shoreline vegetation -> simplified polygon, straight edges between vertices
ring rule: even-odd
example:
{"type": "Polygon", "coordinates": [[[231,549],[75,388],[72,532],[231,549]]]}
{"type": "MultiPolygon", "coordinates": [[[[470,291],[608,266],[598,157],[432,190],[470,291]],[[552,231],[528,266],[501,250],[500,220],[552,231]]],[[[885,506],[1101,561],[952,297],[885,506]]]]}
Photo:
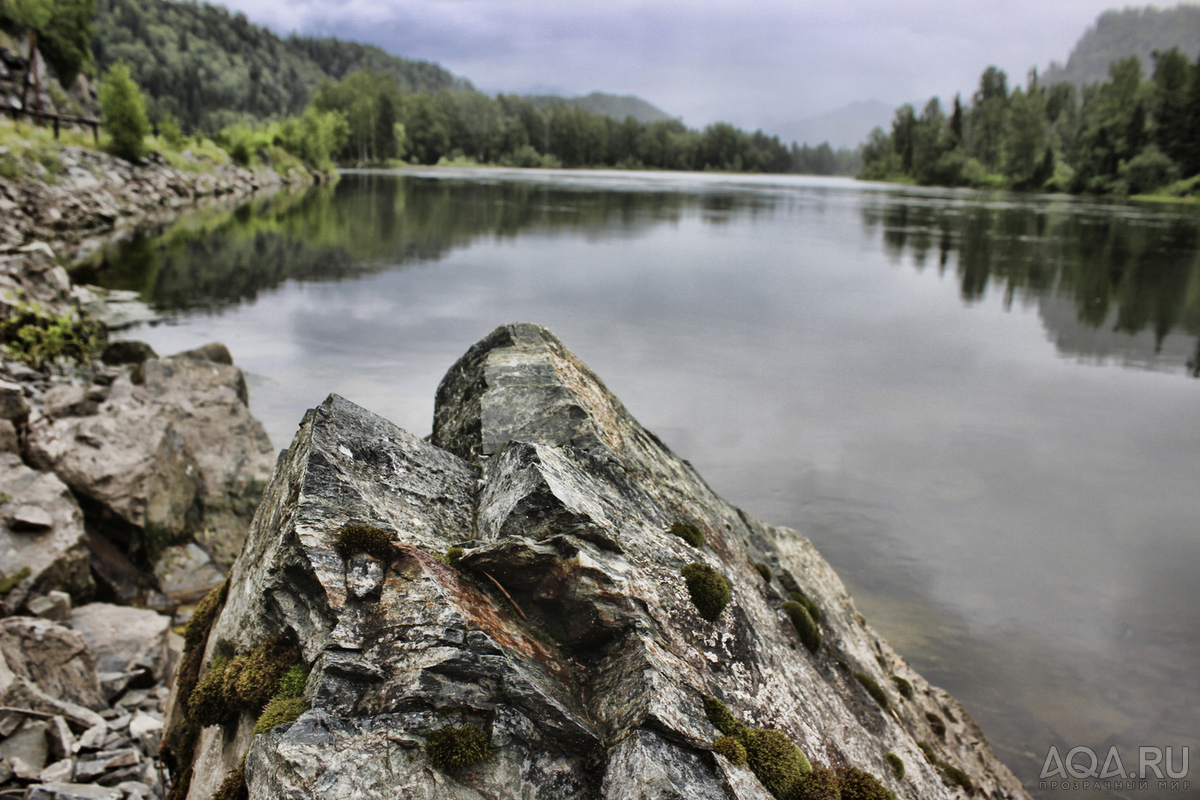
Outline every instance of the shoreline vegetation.
{"type": "Polygon", "coordinates": [[[1069,82],[1044,86],[1033,69],[1024,85],[1008,89],[1006,73],[992,65],[981,75],[979,87],[967,104],[957,95],[948,114],[937,97],[931,98],[919,114],[909,103],[896,110],[890,133],[876,127],[860,150],[864,166],[858,178],[916,185],[1103,195],[1148,201],[1194,202],[1200,183],[1200,58],[1194,64],[1176,48],[1155,54],[1151,79],[1144,79],[1142,64],[1136,56],[1112,62],[1108,80],[1079,88],[1069,82]]]}

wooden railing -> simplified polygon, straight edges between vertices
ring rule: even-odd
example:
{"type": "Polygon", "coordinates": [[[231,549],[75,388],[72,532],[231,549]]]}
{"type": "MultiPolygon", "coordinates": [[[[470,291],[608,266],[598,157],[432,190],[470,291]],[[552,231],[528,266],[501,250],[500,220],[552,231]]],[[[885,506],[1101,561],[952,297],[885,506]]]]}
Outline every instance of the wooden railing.
{"type": "Polygon", "coordinates": [[[43,120],[52,120],[55,140],[59,138],[61,124],[65,123],[86,126],[92,128],[95,144],[99,143],[99,131],[100,121],[92,119],[47,113],[41,111],[12,107],[4,109],[10,113],[14,120],[21,115],[43,120]]]}

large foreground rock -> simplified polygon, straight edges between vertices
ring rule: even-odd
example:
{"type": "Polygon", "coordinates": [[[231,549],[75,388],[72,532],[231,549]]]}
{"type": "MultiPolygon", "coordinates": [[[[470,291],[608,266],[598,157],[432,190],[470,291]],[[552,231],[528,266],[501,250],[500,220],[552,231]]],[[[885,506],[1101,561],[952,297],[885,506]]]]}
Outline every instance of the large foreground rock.
{"type": "Polygon", "coordinates": [[[171,542],[194,540],[206,545],[220,562],[229,564],[238,553],[273,464],[271,444],[260,423],[248,412],[245,380],[238,367],[205,359],[202,354],[150,360],[115,380],[104,403],[92,408],[73,406],[60,415],[43,414],[30,421],[26,453],[32,465],[54,472],[91,506],[87,509],[104,531],[127,551],[155,558],[171,542]]]}
{"type": "Polygon", "coordinates": [[[242,763],[251,798],[608,798],[764,799],[771,797],[755,773],[712,753],[718,732],[705,714],[704,697],[721,698],[743,724],[782,731],[815,763],[864,769],[897,796],[925,800],[967,796],[948,776],[967,776],[983,797],[1025,798],[1019,782],[996,758],[968,713],[952,697],[928,684],[863,621],[834,571],[798,532],[763,525],[715,495],[693,469],[636,422],[596,376],[544,328],[522,324],[501,327],[475,346],[450,370],[438,391],[431,444],[334,395],[307,414],[289,451],[280,460],[231,575],[226,600],[210,629],[196,628],[180,670],[166,742],[179,797],[206,800],[242,763]],[[312,710],[259,736],[252,735],[260,706],[222,707],[226,723],[201,725],[214,708],[209,676],[230,675],[227,659],[269,644],[296,649],[295,659],[311,670],[303,693],[312,710]],[[442,728],[476,725],[489,742],[490,758],[458,770],[436,766],[429,753],[442,728]],[[699,616],[680,569],[696,561],[727,575],[732,599],[712,623],[699,616]],[[794,591],[822,608],[824,644],[809,653],[782,607],[794,591]],[[338,537],[348,524],[376,526],[390,540],[369,554],[340,550],[338,537]],[[702,531],[708,543],[698,547],[669,532],[680,521],[702,531]],[[465,549],[455,568],[438,557],[453,546],[465,549]],[[901,779],[884,756],[890,752],[905,764],[901,779]],[[864,690],[862,679],[875,682],[882,704],[864,690]],[[917,746],[927,745],[937,768],[917,746]]]}

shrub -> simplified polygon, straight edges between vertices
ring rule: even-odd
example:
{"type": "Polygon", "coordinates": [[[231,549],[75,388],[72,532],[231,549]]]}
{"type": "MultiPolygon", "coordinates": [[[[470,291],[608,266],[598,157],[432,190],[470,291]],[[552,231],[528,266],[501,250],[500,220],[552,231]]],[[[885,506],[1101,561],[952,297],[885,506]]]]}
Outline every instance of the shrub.
{"type": "Polygon", "coordinates": [[[944,737],[946,730],[945,722],[937,714],[930,712],[926,712],[925,717],[933,733],[940,738],[944,737]]]}
{"type": "Polygon", "coordinates": [[[11,309],[7,318],[0,323],[0,343],[6,356],[39,370],[62,358],[81,364],[87,363],[104,340],[103,328],[96,322],[80,318],[76,319],[67,314],[54,316],[39,306],[20,301],[11,309]]]}
{"type": "Polygon", "coordinates": [[[840,792],[840,782],[838,776],[832,771],[821,765],[815,765],[812,770],[801,777],[788,796],[788,800],[839,800],[842,796],[840,792]]]}
{"type": "Polygon", "coordinates": [[[891,676],[891,680],[896,687],[899,693],[906,699],[912,700],[913,694],[912,684],[902,677],[893,675],[891,676]]]}
{"type": "Polygon", "coordinates": [[[794,601],[787,601],[781,607],[789,616],[802,642],[808,651],[815,654],[820,648],[823,640],[822,634],[819,627],[807,610],[801,603],[794,601]]]}
{"type": "Polygon", "coordinates": [[[707,718],[720,732],[728,736],[737,736],[744,726],[736,719],[725,704],[713,697],[704,697],[703,701],[707,718]]]}
{"type": "Polygon", "coordinates": [[[777,798],[785,799],[803,774],[812,770],[806,758],[797,745],[782,732],[769,729],[747,729],[741,738],[747,752],[747,763],[765,788],[777,798]]]}
{"type": "Polygon", "coordinates": [[[728,759],[733,765],[738,766],[746,764],[747,760],[747,751],[743,744],[734,737],[727,735],[721,735],[713,743],[714,750],[728,759]]]}
{"type": "Polygon", "coordinates": [[[754,565],[756,569],[765,582],[770,582],[773,576],[770,567],[764,563],[759,562],[754,565]]]}
{"type": "Polygon", "coordinates": [[[852,766],[846,766],[838,770],[838,776],[842,800],[892,800],[895,796],[882,785],[876,777],[864,771],[852,766]]]}
{"type": "Polygon", "coordinates": [[[819,622],[823,619],[823,612],[816,602],[801,592],[790,592],[791,601],[797,602],[804,606],[814,621],[819,622]]]}
{"type": "Polygon", "coordinates": [[[1118,170],[1120,178],[1126,182],[1129,194],[1145,193],[1172,183],[1180,178],[1178,166],[1154,145],[1150,144],[1130,161],[1121,163],[1118,170]]]}
{"type": "Polygon", "coordinates": [[[177,151],[182,150],[185,146],[186,140],[180,128],[176,118],[172,113],[167,112],[160,121],[158,126],[160,138],[172,149],[177,151]]]}
{"type": "Polygon", "coordinates": [[[694,524],[676,521],[670,528],[670,532],[694,547],[700,548],[705,545],[705,537],[703,532],[694,524]]]}
{"type": "Polygon", "coordinates": [[[452,771],[478,763],[489,758],[491,753],[487,735],[475,725],[468,724],[460,727],[444,727],[433,732],[429,737],[426,749],[429,760],[435,767],[444,771],[452,771]]]}
{"type": "Polygon", "coordinates": [[[890,704],[886,695],[881,688],[873,678],[865,673],[856,672],[852,675],[876,701],[883,708],[888,708],[890,704]]]}
{"type": "Polygon", "coordinates": [[[274,700],[267,705],[254,727],[253,734],[258,735],[266,732],[277,726],[293,722],[309,709],[309,703],[303,696],[290,698],[274,700]]]}
{"type": "Polygon", "coordinates": [[[363,524],[348,524],[342,528],[338,535],[336,547],[340,554],[346,559],[361,552],[382,560],[388,555],[392,545],[392,541],[389,532],[377,527],[363,524]]]}
{"type": "Polygon", "coordinates": [[[681,571],[697,612],[709,622],[715,622],[731,599],[731,588],[728,580],[720,573],[709,565],[694,562],[683,567],[681,571]]]}
{"type": "Polygon", "coordinates": [[[893,773],[897,779],[902,779],[905,774],[905,766],[903,761],[899,756],[892,752],[888,752],[884,756],[890,767],[893,773]]]}
{"type": "Polygon", "coordinates": [[[111,66],[101,82],[99,97],[104,127],[112,139],[111,150],[116,155],[131,161],[141,158],[145,151],[144,139],[150,132],[151,128],[145,109],[145,103],[141,92],[132,78],[128,67],[121,62],[111,66]]]}

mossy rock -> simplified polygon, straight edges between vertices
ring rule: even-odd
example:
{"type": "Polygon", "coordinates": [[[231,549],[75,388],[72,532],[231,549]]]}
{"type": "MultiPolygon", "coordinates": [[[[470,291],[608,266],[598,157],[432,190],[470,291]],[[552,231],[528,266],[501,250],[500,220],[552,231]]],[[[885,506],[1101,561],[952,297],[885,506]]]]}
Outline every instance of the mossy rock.
{"type": "Polygon", "coordinates": [[[264,733],[280,725],[293,722],[309,709],[309,703],[303,696],[274,700],[268,704],[259,718],[253,730],[254,736],[264,733]]]}
{"type": "Polygon", "coordinates": [[[9,576],[5,577],[0,576],[0,595],[6,595],[32,574],[31,568],[27,566],[21,568],[9,576]]]}
{"type": "Polygon", "coordinates": [[[853,676],[882,708],[886,709],[890,707],[890,703],[885,693],[874,679],[870,676],[861,672],[854,672],[853,676]]]}
{"type": "Polygon", "coordinates": [[[905,774],[905,766],[903,761],[899,756],[892,752],[887,752],[884,757],[892,771],[894,775],[897,779],[902,779],[905,774]]]}
{"type": "Polygon", "coordinates": [[[769,583],[772,579],[773,575],[770,568],[766,563],[758,562],[753,565],[764,581],[769,583]]]}
{"type": "Polygon", "coordinates": [[[694,524],[677,521],[671,525],[670,531],[672,534],[682,539],[695,548],[702,548],[705,544],[705,534],[694,524]]]}
{"type": "Polygon", "coordinates": [[[874,775],[852,766],[846,766],[838,770],[839,786],[842,800],[894,800],[894,795],[882,785],[874,775]]]}
{"type": "Polygon", "coordinates": [[[185,648],[196,647],[207,638],[209,632],[227,597],[229,583],[227,579],[221,586],[213,590],[200,601],[195,608],[187,623],[184,633],[185,648]]]}
{"type": "Polygon", "coordinates": [[[225,674],[231,660],[226,656],[219,656],[214,659],[207,673],[201,678],[192,691],[188,700],[189,716],[197,725],[204,727],[232,722],[236,718],[238,711],[236,703],[230,701],[228,680],[225,674]]]}
{"type": "Polygon", "coordinates": [[[297,664],[291,667],[280,677],[276,691],[272,698],[272,702],[303,697],[305,691],[308,675],[308,671],[303,665],[297,664]]]}
{"type": "Polygon", "coordinates": [[[787,735],[777,730],[765,729],[747,729],[740,738],[747,751],[747,763],[765,788],[775,797],[785,800],[792,788],[811,768],[803,752],[787,735]]]}
{"type": "Polygon", "coordinates": [[[238,706],[247,710],[261,709],[273,698],[283,677],[297,662],[299,655],[293,647],[282,642],[276,641],[259,645],[244,656],[240,656],[231,661],[226,674],[238,706]]]}
{"type": "Polygon", "coordinates": [[[715,622],[731,599],[731,587],[728,579],[710,565],[694,562],[685,566],[681,570],[694,605],[701,617],[711,622],[715,622]]]}
{"type": "Polygon", "coordinates": [[[744,727],[736,718],[724,703],[713,697],[704,697],[703,701],[707,718],[721,733],[730,736],[738,736],[744,727]]]}
{"type": "Polygon", "coordinates": [[[935,765],[939,763],[939,761],[933,748],[929,743],[923,741],[918,743],[918,747],[922,752],[930,763],[935,765]]]}
{"type": "Polygon", "coordinates": [[[469,724],[459,727],[445,727],[437,730],[430,734],[426,747],[426,752],[431,764],[440,770],[451,772],[487,760],[491,755],[490,744],[487,735],[475,725],[469,724]]]}
{"type": "Polygon", "coordinates": [[[380,560],[385,559],[391,550],[393,544],[391,535],[384,529],[370,525],[354,523],[346,525],[339,531],[336,545],[339,553],[345,558],[364,553],[380,560]]]}
{"type": "Polygon", "coordinates": [[[787,800],[839,800],[842,796],[840,790],[840,780],[834,772],[821,765],[815,765],[810,772],[806,773],[794,786],[787,800]]]}
{"type": "Polygon", "coordinates": [[[741,766],[746,764],[747,760],[747,752],[745,746],[737,739],[732,736],[726,735],[721,735],[713,743],[713,750],[729,760],[734,766],[741,766]]]}
{"type": "Polygon", "coordinates": [[[913,689],[911,683],[899,676],[894,675],[890,677],[892,682],[895,685],[899,693],[906,699],[911,700],[913,697],[913,689]]]}
{"type": "Polygon", "coordinates": [[[461,559],[465,552],[463,548],[459,547],[450,547],[445,553],[442,559],[446,564],[452,567],[457,568],[461,559]]]}
{"type": "Polygon", "coordinates": [[[788,615],[806,649],[811,653],[815,654],[821,647],[823,638],[820,628],[803,604],[796,601],[787,601],[781,607],[788,615]]]}

